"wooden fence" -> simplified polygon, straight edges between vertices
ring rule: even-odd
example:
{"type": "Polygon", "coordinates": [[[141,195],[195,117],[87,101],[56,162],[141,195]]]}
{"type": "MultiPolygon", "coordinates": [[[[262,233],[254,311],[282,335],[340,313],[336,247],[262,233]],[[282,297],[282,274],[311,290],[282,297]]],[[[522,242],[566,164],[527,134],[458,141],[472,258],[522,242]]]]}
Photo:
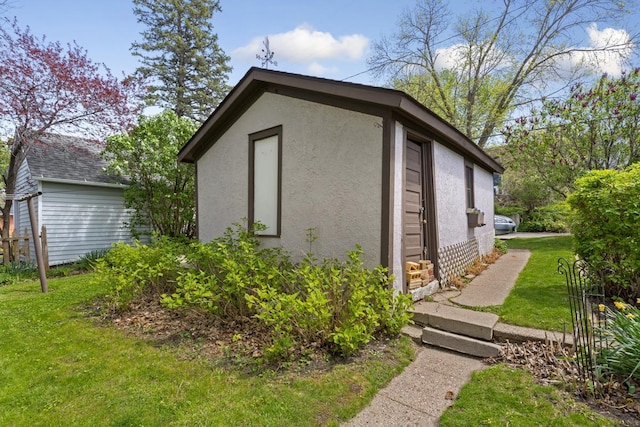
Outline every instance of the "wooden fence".
{"type": "MultiPolygon", "coordinates": [[[[8,249],[10,256],[7,258],[3,257],[5,263],[20,262],[31,262],[30,243],[32,239],[31,235],[25,227],[22,235],[18,234],[14,231],[13,236],[7,239],[2,239],[2,245],[0,248],[0,256],[5,253],[3,252],[8,249]]],[[[45,269],[49,270],[49,263],[46,226],[41,226],[41,242],[45,269]]]]}

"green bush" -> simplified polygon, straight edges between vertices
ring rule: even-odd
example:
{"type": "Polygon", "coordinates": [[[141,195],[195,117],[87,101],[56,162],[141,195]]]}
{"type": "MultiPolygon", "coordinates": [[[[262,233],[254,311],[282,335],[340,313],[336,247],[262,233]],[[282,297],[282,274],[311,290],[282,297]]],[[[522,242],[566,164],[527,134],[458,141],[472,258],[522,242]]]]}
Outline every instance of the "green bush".
{"type": "Polygon", "coordinates": [[[298,265],[293,265],[286,253],[279,249],[259,248],[258,238],[241,224],[236,224],[221,237],[207,244],[197,243],[186,245],[163,238],[148,246],[137,243],[133,245],[117,244],[102,258],[97,261],[95,280],[112,289],[111,298],[116,308],[124,307],[135,298],[143,294],[157,296],[163,305],[171,309],[191,308],[200,310],[213,316],[232,318],[255,317],[263,322],[271,333],[270,342],[265,350],[265,356],[273,361],[287,359],[295,352],[311,347],[319,347],[337,355],[352,355],[377,335],[397,335],[401,328],[410,322],[409,310],[412,304],[410,296],[394,293],[390,286],[391,280],[384,268],[365,269],[361,260],[362,251],[359,247],[349,253],[347,261],[328,260],[318,263],[309,256],[298,265]]]}
{"type": "Polygon", "coordinates": [[[494,239],[494,248],[500,252],[502,254],[506,254],[508,250],[508,247],[506,242],[500,239],[494,239]]]}
{"type": "Polygon", "coordinates": [[[95,265],[96,273],[93,280],[102,286],[111,290],[110,299],[116,308],[125,308],[132,300],[141,295],[159,295],[166,292],[172,292],[175,288],[175,281],[181,269],[182,254],[185,252],[186,246],[166,238],[160,238],[148,246],[136,241],[133,245],[117,242],[105,256],[97,260],[95,265]]]}
{"type": "Polygon", "coordinates": [[[328,260],[318,263],[309,256],[298,265],[293,265],[281,249],[260,248],[258,239],[241,224],[236,224],[221,237],[207,244],[193,243],[188,246],[176,244],[164,239],[151,246],[118,244],[98,262],[96,279],[113,289],[112,298],[118,308],[124,306],[137,296],[144,293],[158,295],[162,304],[171,309],[190,308],[200,310],[213,316],[236,318],[252,316],[262,321],[271,333],[270,342],[265,351],[266,357],[275,361],[289,358],[294,351],[317,346],[337,355],[351,355],[376,336],[397,334],[410,320],[409,309],[412,303],[410,296],[394,293],[390,286],[391,281],[385,269],[366,270],[361,260],[362,250],[358,247],[350,253],[347,261],[328,260]]]}
{"type": "Polygon", "coordinates": [[[565,203],[557,203],[552,205],[536,208],[530,213],[524,216],[518,227],[518,231],[525,232],[568,232],[569,208],[565,203]]]}
{"type": "MultiPolygon", "coordinates": [[[[183,305],[195,306],[213,314],[224,317],[245,316],[250,314],[246,299],[246,294],[255,292],[256,284],[267,286],[275,281],[281,283],[280,277],[287,273],[288,257],[279,249],[267,248],[259,249],[259,242],[254,233],[247,230],[244,225],[239,223],[226,230],[223,236],[207,244],[192,243],[186,256],[186,261],[193,268],[178,276],[175,292],[163,295],[161,300],[164,305],[174,308],[183,305]]],[[[254,230],[265,229],[261,224],[254,224],[254,230]]]]}
{"type": "Polygon", "coordinates": [[[640,211],[640,162],[622,171],[604,170],[591,172],[576,181],[576,191],[568,197],[568,202],[573,210],[572,227],[577,254],[594,265],[605,263],[612,272],[606,275],[605,291],[610,296],[617,296],[630,302],[635,301],[640,295],[640,211]]]}
{"type": "Polygon", "coordinates": [[[279,292],[274,286],[259,286],[254,295],[247,294],[249,305],[257,310],[256,316],[275,332],[274,345],[267,349],[267,354],[277,358],[285,356],[288,350],[282,343],[296,343],[303,346],[318,345],[326,348],[332,353],[347,356],[356,352],[377,335],[395,335],[410,321],[409,312],[412,304],[410,296],[400,294],[394,295],[386,269],[379,267],[373,270],[364,269],[361,259],[362,251],[358,246],[354,251],[349,252],[347,261],[327,260],[318,265],[308,257],[294,270],[292,277],[297,284],[294,293],[279,292]]]}
{"type": "Polygon", "coordinates": [[[509,216],[514,215],[520,215],[522,216],[525,210],[525,209],[519,206],[504,206],[496,204],[494,207],[494,213],[497,215],[509,216]]]}

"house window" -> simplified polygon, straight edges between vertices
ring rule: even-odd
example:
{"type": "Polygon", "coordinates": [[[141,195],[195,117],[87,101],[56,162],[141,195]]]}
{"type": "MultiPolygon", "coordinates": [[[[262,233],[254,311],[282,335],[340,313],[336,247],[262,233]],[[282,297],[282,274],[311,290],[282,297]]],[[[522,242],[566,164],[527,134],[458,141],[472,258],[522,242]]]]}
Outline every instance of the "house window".
{"type": "Polygon", "coordinates": [[[249,135],[249,212],[248,216],[250,228],[256,221],[266,226],[266,230],[256,231],[258,235],[280,237],[281,215],[281,175],[282,153],[282,125],[249,135]]]}
{"type": "Polygon", "coordinates": [[[475,208],[474,193],[474,173],[473,164],[465,160],[465,183],[466,205],[467,208],[475,208]]]}

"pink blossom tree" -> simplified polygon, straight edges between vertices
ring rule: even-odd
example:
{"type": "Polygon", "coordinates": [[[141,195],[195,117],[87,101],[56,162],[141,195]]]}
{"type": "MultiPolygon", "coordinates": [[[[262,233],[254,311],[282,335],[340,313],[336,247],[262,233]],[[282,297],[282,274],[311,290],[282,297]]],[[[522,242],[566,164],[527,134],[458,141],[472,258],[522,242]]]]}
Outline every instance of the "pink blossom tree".
{"type": "MultiPolygon", "coordinates": [[[[86,137],[94,138],[98,141],[103,140],[106,135],[124,131],[133,124],[141,105],[138,101],[142,84],[131,78],[117,79],[106,66],[93,62],[87,55],[87,51],[75,43],[64,46],[58,42],[48,41],[45,36],[35,37],[28,27],[20,29],[17,20],[5,20],[0,25],[0,126],[6,131],[13,132],[13,139],[10,143],[10,157],[8,169],[3,175],[6,195],[15,194],[17,174],[31,143],[46,132],[79,133],[86,137]]],[[[1,209],[3,216],[2,237],[8,239],[11,206],[13,202],[11,197],[7,197],[1,209]]]]}

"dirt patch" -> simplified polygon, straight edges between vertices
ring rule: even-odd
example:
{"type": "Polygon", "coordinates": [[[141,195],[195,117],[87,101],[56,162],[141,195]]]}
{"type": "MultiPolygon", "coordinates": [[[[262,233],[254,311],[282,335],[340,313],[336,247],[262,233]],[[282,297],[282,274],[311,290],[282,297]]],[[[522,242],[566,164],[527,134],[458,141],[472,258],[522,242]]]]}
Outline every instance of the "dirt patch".
{"type": "Polygon", "coordinates": [[[626,425],[635,426],[640,426],[640,382],[633,379],[627,381],[613,376],[602,378],[595,386],[600,392],[597,397],[587,388],[576,363],[573,360],[573,355],[568,349],[558,345],[539,342],[526,342],[521,344],[507,343],[503,346],[500,356],[486,360],[490,363],[505,363],[513,367],[524,369],[531,373],[540,384],[561,386],[574,394],[577,399],[583,401],[593,409],[609,417],[617,419],[626,425]]]}
{"type": "Polygon", "coordinates": [[[324,349],[312,344],[305,348],[297,349],[289,354],[287,360],[269,363],[265,360],[264,349],[273,343],[269,340],[269,331],[259,320],[249,317],[238,317],[231,319],[219,319],[196,310],[171,310],[160,305],[157,296],[140,298],[132,303],[126,311],[111,311],[105,301],[95,301],[90,309],[91,316],[105,325],[112,325],[146,341],[153,345],[177,349],[178,357],[186,359],[204,358],[217,365],[228,366],[250,373],[265,369],[274,370],[284,370],[300,372],[323,371],[343,363],[361,363],[367,358],[388,359],[391,364],[395,359],[393,339],[374,340],[354,356],[347,358],[333,356],[324,349]]]}

